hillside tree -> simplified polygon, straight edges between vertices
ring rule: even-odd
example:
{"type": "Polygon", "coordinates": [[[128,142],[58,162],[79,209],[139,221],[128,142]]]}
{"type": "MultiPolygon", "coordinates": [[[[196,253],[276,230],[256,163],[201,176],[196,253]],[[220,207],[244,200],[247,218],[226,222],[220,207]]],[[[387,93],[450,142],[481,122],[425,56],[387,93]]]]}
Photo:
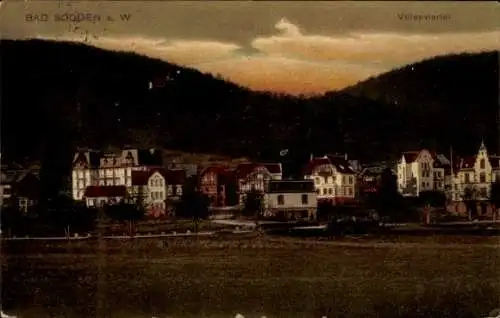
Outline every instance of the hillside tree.
{"type": "Polygon", "coordinates": [[[104,211],[107,216],[113,220],[120,222],[127,223],[128,227],[129,236],[132,237],[135,231],[135,228],[137,221],[141,220],[145,217],[145,212],[144,207],[137,204],[125,201],[121,201],[120,203],[116,204],[109,204],[104,207],[104,211]]]}
{"type": "Polygon", "coordinates": [[[208,218],[209,214],[209,201],[208,196],[201,192],[197,185],[197,179],[194,175],[186,180],[184,185],[183,190],[180,201],[177,206],[176,215],[183,217],[192,218],[195,232],[198,232],[199,228],[199,224],[200,220],[208,218]]]}
{"type": "Polygon", "coordinates": [[[243,203],[244,203],[243,210],[243,214],[247,216],[253,216],[255,220],[257,228],[259,225],[259,219],[263,216],[264,210],[264,196],[262,192],[254,188],[247,192],[244,198],[243,203]]]}
{"type": "Polygon", "coordinates": [[[477,200],[478,194],[476,189],[472,186],[467,186],[464,190],[464,192],[462,196],[462,198],[465,204],[467,210],[469,222],[470,221],[477,216],[477,200]]]}
{"type": "Polygon", "coordinates": [[[377,212],[381,216],[386,216],[392,219],[400,219],[404,217],[404,210],[403,199],[401,195],[398,191],[397,182],[396,176],[392,173],[391,169],[387,168],[381,173],[380,181],[375,200],[375,204],[377,212]]]}
{"type": "Polygon", "coordinates": [[[490,197],[490,202],[492,203],[493,207],[493,218],[496,222],[498,211],[500,207],[500,181],[496,180],[491,186],[490,197]]]}

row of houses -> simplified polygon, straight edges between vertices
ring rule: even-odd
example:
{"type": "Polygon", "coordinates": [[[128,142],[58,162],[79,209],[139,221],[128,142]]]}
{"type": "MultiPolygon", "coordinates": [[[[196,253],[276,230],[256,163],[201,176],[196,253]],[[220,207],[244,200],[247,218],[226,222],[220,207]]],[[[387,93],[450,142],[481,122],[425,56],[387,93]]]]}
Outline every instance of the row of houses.
{"type": "MultiPolygon", "coordinates": [[[[361,169],[356,161],[349,161],[346,155],[328,155],[320,157],[311,156],[310,161],[305,163],[302,178],[292,180],[283,177],[283,169],[281,163],[272,162],[260,163],[246,161],[235,164],[202,164],[195,166],[169,159],[165,161],[164,153],[158,149],[124,149],[111,152],[94,151],[85,149],[77,152],[73,158],[73,167],[70,178],[68,193],[75,201],[83,201],[89,206],[97,206],[111,202],[117,202],[125,198],[141,199],[150,214],[161,214],[168,213],[174,203],[180,199],[186,181],[190,178],[195,178],[198,189],[208,197],[212,208],[242,207],[246,195],[251,189],[264,193],[264,205],[267,210],[279,209],[309,216],[316,208],[318,200],[326,200],[336,204],[354,204],[362,191],[373,192],[376,188],[376,175],[370,167],[361,169]]],[[[6,194],[1,196],[7,198],[8,187],[20,182],[10,181],[2,175],[2,188],[6,194]]],[[[30,182],[30,188],[39,187],[36,183],[30,182]]],[[[37,196],[33,194],[28,202],[32,203],[37,196]]],[[[18,174],[23,169],[17,169],[18,174]]]]}
{"type": "Polygon", "coordinates": [[[426,149],[403,153],[400,160],[397,165],[398,190],[405,196],[417,196],[424,191],[441,191],[445,193],[451,202],[458,202],[463,200],[467,188],[474,195],[474,199],[481,201],[489,200],[490,196],[491,186],[494,182],[500,182],[500,156],[489,154],[484,142],[481,142],[478,150],[475,155],[461,158],[457,157],[448,159],[447,157],[441,154],[437,154],[426,149]]]}
{"type": "MultiPolygon", "coordinates": [[[[82,150],[74,154],[69,192],[73,199],[93,206],[120,200],[127,197],[140,198],[152,214],[168,214],[173,202],[180,200],[187,179],[194,178],[199,190],[209,198],[211,208],[242,207],[247,192],[254,190],[263,192],[266,210],[280,209],[310,215],[316,208],[318,201],[329,201],[336,205],[343,204],[355,204],[364,194],[376,191],[382,171],[390,167],[397,178],[398,190],[405,196],[417,196],[424,191],[443,191],[451,201],[462,201],[466,187],[473,189],[479,201],[488,199],[492,183],[500,179],[500,157],[488,154],[485,144],[481,143],[477,154],[471,157],[450,159],[443,155],[424,149],[417,151],[404,152],[398,162],[389,162],[361,166],[356,160],[351,160],[345,155],[328,155],[317,157],[311,156],[309,161],[305,163],[300,179],[292,180],[283,177],[282,163],[272,162],[259,163],[246,161],[235,164],[190,164],[166,160],[162,149],[123,149],[110,152],[82,150]]],[[[15,191],[17,203],[25,209],[36,196],[30,189],[35,188],[38,180],[38,169],[16,169],[14,174],[3,168],[1,177],[0,198],[7,201],[15,191]]]]}
{"type": "MultiPolygon", "coordinates": [[[[304,171],[304,178],[299,180],[283,180],[282,163],[259,163],[247,162],[232,166],[221,164],[199,167],[196,174],[190,176],[196,178],[198,189],[208,197],[211,207],[216,208],[242,206],[248,192],[254,190],[264,193],[264,206],[266,211],[277,210],[281,213],[290,213],[310,217],[315,213],[318,199],[327,199],[337,202],[346,202],[355,198],[355,175],[347,160],[342,157],[327,156],[320,158],[311,158],[304,171]]],[[[117,201],[126,197],[141,198],[152,214],[167,213],[171,203],[179,200],[183,190],[183,186],[188,176],[185,169],[174,169],[161,163],[159,150],[148,150],[126,149],[115,153],[107,153],[88,151],[80,151],[74,156],[72,178],[72,192],[74,200],[82,200],[91,206],[117,201]]]]}

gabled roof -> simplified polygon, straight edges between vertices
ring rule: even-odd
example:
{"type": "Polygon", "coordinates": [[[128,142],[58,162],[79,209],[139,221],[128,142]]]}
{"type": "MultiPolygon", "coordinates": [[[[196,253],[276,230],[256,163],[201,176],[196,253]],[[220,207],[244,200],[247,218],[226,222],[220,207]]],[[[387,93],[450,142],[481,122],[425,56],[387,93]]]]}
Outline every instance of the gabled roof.
{"type": "Polygon", "coordinates": [[[334,166],[339,173],[346,174],[353,174],[355,173],[352,167],[348,161],[344,158],[337,156],[327,156],[332,165],[334,166]]]}
{"type": "Polygon", "coordinates": [[[315,168],[322,165],[329,165],[335,168],[339,173],[346,174],[353,174],[355,173],[353,169],[348,160],[345,159],[345,157],[327,155],[327,156],[316,158],[311,159],[306,166],[304,170],[304,175],[311,175],[315,168]]]}
{"type": "Polygon", "coordinates": [[[128,193],[127,194],[127,190],[125,186],[90,186],[86,188],[86,189],[83,196],[86,197],[90,198],[103,197],[126,197],[128,193]]]}
{"type": "Polygon", "coordinates": [[[282,172],[282,168],[280,163],[242,163],[237,166],[236,169],[237,178],[240,179],[244,179],[250,174],[256,171],[257,169],[262,168],[266,169],[270,174],[281,174],[282,172]]]}
{"type": "Polygon", "coordinates": [[[229,170],[229,167],[225,165],[214,165],[204,168],[200,173],[200,177],[204,175],[209,173],[213,173],[217,175],[225,173],[225,171],[229,170]]]}
{"type": "Polygon", "coordinates": [[[328,158],[320,157],[322,158],[312,158],[306,165],[304,169],[304,175],[311,175],[315,168],[322,165],[330,165],[330,160],[329,162],[328,158]]]}

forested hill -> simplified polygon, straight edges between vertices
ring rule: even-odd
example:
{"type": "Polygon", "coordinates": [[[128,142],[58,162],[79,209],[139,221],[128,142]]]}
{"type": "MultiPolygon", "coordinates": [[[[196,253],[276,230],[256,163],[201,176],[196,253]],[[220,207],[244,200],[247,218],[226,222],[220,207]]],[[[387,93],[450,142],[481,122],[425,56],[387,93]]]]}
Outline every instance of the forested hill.
{"type": "Polygon", "coordinates": [[[158,146],[183,150],[247,156],[262,160],[278,159],[279,150],[289,148],[290,158],[307,158],[310,152],[348,152],[364,160],[392,157],[402,150],[423,146],[448,149],[450,143],[462,150],[472,151],[483,136],[492,144],[496,143],[495,116],[498,109],[498,60],[495,53],[441,57],[411,65],[359,84],[344,91],[328,93],[320,97],[303,98],[250,91],[228,81],[187,68],[130,53],[110,52],[80,44],[36,40],[22,41],[1,40],[2,74],[2,157],[18,159],[26,156],[46,162],[66,162],[76,146],[100,147],[129,145],[158,146]],[[149,89],[150,82],[154,82],[155,88],[149,89]]]}
{"type": "Polygon", "coordinates": [[[426,60],[400,68],[345,89],[344,92],[355,97],[362,96],[391,106],[399,112],[407,127],[404,132],[410,136],[412,131],[422,131],[420,138],[439,147],[445,144],[452,144],[463,152],[476,151],[478,139],[484,137],[492,149],[497,152],[499,131],[496,122],[500,111],[499,78],[499,71],[500,51],[475,54],[466,54],[442,56],[426,60]]]}

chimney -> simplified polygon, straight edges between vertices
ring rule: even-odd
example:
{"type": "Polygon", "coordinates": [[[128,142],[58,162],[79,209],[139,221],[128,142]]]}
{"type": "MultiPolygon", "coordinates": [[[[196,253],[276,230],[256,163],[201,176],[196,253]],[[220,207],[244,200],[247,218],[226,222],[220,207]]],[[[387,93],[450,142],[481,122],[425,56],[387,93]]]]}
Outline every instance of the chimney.
{"type": "Polygon", "coordinates": [[[314,157],[313,153],[310,153],[310,161],[312,161],[314,157]]]}

